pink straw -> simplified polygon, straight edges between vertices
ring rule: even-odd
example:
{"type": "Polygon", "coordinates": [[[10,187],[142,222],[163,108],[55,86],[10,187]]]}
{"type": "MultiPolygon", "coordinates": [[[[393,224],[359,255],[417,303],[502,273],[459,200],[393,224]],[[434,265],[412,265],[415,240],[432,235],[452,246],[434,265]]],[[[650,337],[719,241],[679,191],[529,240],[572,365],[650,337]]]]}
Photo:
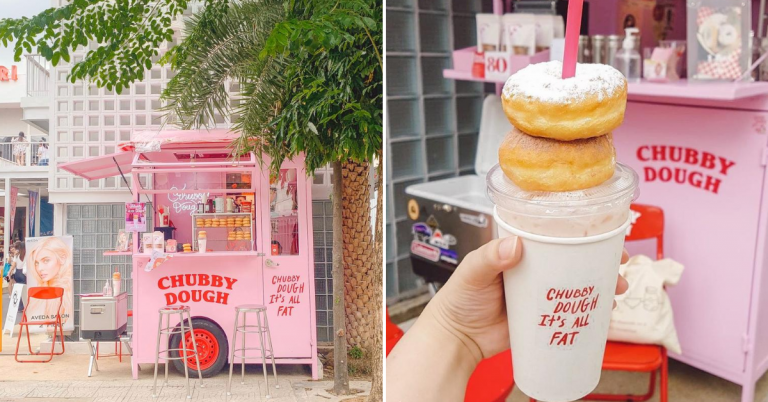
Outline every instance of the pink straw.
{"type": "Polygon", "coordinates": [[[563,67],[562,74],[563,79],[571,78],[575,76],[576,68],[576,64],[578,56],[578,43],[580,32],[580,28],[582,16],[583,0],[569,0],[565,38],[563,67]]]}

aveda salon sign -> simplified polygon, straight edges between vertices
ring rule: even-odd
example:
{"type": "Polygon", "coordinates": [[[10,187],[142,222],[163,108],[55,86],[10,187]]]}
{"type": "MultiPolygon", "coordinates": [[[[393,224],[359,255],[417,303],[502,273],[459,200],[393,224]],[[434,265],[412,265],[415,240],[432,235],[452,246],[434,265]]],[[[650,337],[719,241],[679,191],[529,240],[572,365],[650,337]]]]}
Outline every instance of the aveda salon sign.
{"type": "Polygon", "coordinates": [[[18,75],[17,66],[14,65],[9,68],[0,64],[0,82],[13,81],[18,81],[18,75]]]}

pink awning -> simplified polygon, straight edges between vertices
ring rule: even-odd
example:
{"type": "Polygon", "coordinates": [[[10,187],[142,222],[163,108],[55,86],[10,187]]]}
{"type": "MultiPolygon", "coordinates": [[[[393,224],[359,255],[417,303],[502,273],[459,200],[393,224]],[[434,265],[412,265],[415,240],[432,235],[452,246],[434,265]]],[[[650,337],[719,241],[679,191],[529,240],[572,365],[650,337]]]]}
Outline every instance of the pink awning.
{"type": "Polygon", "coordinates": [[[121,152],[85,159],[69,162],[59,164],[58,167],[62,169],[89,180],[94,180],[108,177],[119,176],[121,171],[127,176],[132,170],[132,164],[135,154],[133,151],[123,151],[121,152]]]}
{"type": "Polygon", "coordinates": [[[161,161],[163,151],[171,152],[169,162],[176,161],[172,153],[172,149],[205,147],[212,146],[227,148],[240,134],[224,129],[215,129],[213,130],[180,130],[142,131],[134,132],[131,137],[131,141],[119,144],[120,152],[107,155],[59,164],[57,167],[89,180],[94,180],[109,177],[118,176],[122,170],[123,175],[128,175],[132,170],[132,164],[137,148],[144,158],[156,159],[161,161]],[[152,147],[158,150],[147,150],[152,147]]]}
{"type": "Polygon", "coordinates": [[[132,133],[130,141],[119,144],[119,148],[123,150],[131,150],[138,149],[147,152],[153,152],[159,149],[167,149],[183,147],[199,147],[209,145],[213,145],[227,147],[234,141],[239,138],[239,133],[234,132],[226,129],[213,129],[211,130],[173,130],[151,131],[139,131],[132,133]]]}

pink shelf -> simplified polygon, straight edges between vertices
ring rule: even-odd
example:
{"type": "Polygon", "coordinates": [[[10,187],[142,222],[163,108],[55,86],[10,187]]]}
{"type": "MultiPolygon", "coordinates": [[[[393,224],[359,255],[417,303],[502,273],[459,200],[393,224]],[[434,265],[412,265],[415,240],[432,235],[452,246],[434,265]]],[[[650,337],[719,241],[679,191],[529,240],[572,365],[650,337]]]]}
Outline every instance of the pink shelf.
{"type": "Polygon", "coordinates": [[[731,101],[763,95],[768,95],[768,82],[741,83],[727,82],[690,82],[686,80],[676,81],[677,82],[662,83],[650,82],[630,83],[628,86],[628,92],[629,96],[655,97],[664,98],[683,98],[708,100],[731,101]]]}
{"type": "MultiPolygon", "coordinates": [[[[218,252],[210,251],[212,252],[201,253],[197,252],[187,253],[170,253],[166,254],[175,258],[200,257],[254,257],[259,256],[260,253],[252,251],[240,251],[222,252],[218,252]]],[[[151,255],[145,254],[134,254],[134,258],[142,258],[149,259],[151,255]]]]}
{"type": "MultiPolygon", "coordinates": [[[[668,98],[679,98],[721,101],[733,101],[763,95],[768,95],[768,82],[739,83],[727,82],[689,82],[685,79],[675,82],[664,83],[652,82],[628,83],[628,93],[630,97],[634,96],[668,98]]],[[[473,77],[471,72],[447,69],[443,71],[443,76],[448,79],[496,83],[502,84],[506,81],[484,79],[473,77]]]]}
{"type": "Polygon", "coordinates": [[[443,74],[444,78],[451,79],[467,81],[472,81],[493,83],[497,83],[504,84],[506,80],[489,80],[489,79],[473,77],[471,71],[462,71],[450,69],[444,69],[443,74]]]}

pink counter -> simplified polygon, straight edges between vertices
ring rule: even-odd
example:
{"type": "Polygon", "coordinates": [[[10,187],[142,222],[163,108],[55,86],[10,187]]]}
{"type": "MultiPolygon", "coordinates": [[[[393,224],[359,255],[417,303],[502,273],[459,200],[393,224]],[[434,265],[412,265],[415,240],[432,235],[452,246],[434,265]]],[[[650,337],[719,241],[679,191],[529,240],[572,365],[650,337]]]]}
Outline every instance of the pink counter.
{"type": "MultiPolygon", "coordinates": [[[[641,84],[631,88],[624,124],[614,134],[618,160],[634,168],[641,177],[639,203],[659,206],[665,210],[665,255],[682,263],[686,270],[679,284],[669,289],[683,353],[679,355],[669,354],[674,358],[743,386],[742,402],[753,401],[755,382],[768,368],[768,261],[765,255],[768,224],[768,202],[766,166],[768,162],[768,97],[763,82],[753,87],[736,87],[731,84],[693,87],[684,84],[654,89],[652,85],[641,84]]],[[[631,253],[653,254],[653,244],[628,244],[631,253]]]]}

